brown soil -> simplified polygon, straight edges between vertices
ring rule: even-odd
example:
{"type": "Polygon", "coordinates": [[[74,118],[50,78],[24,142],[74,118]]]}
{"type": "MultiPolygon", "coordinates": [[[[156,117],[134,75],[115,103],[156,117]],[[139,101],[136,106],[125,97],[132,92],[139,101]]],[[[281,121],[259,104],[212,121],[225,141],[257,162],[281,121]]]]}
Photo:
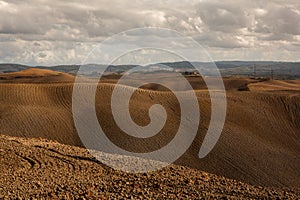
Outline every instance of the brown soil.
{"type": "Polygon", "coordinates": [[[255,91],[281,91],[286,90],[290,91],[291,90],[300,91],[300,80],[269,80],[271,81],[266,81],[262,82],[249,84],[249,89],[255,91]]]}
{"type": "Polygon", "coordinates": [[[36,68],[31,68],[23,71],[7,73],[0,74],[0,83],[42,83],[63,82],[73,82],[74,80],[74,76],[65,73],[53,71],[53,70],[40,69],[36,68]]]}
{"type": "Polygon", "coordinates": [[[132,199],[199,199],[203,198],[248,199],[273,199],[278,198],[295,199],[300,196],[300,191],[295,188],[274,188],[257,186],[253,186],[234,180],[193,169],[181,166],[172,165],[156,172],[152,172],[140,174],[131,174],[111,169],[102,164],[91,156],[85,149],[67,145],[63,145],[56,142],[43,139],[29,139],[12,137],[0,135],[0,199],[27,199],[31,198],[44,199],[132,199]]]}
{"type": "MultiPolygon", "coordinates": [[[[254,81],[250,79],[226,79],[225,83],[227,90],[227,116],[225,126],[220,139],[211,153],[203,159],[198,159],[198,153],[210,119],[210,100],[209,95],[202,83],[198,83],[197,95],[201,112],[201,119],[198,133],[194,142],[184,155],[177,161],[171,170],[167,168],[155,173],[144,175],[125,174],[106,167],[89,156],[84,149],[79,148],[82,144],[75,130],[72,114],[72,76],[54,72],[47,74],[38,71],[32,74],[28,72],[25,77],[19,78],[15,77],[0,84],[0,133],[13,137],[1,136],[1,172],[0,194],[7,196],[10,191],[14,195],[24,196],[32,194],[59,195],[88,195],[90,190],[102,196],[116,195],[123,190],[122,195],[164,195],[164,197],[174,198],[178,195],[190,195],[190,197],[212,195],[216,197],[229,196],[236,196],[242,198],[266,198],[270,195],[280,196],[299,195],[300,175],[300,92],[293,87],[289,90],[288,84],[295,85],[293,81],[285,85],[284,91],[275,89],[270,91],[264,91],[250,87],[261,84],[273,84],[266,82],[248,84],[251,91],[237,91],[240,86],[254,81]],[[47,140],[12,138],[12,137],[35,138],[45,138],[67,145],[61,145],[47,140]],[[186,179],[192,179],[192,186],[181,183],[186,179]],[[206,174],[211,181],[206,182],[200,178],[206,174]],[[144,189],[138,190],[134,189],[137,182],[144,189]],[[53,82],[60,76],[58,83],[53,82]],[[180,184],[177,190],[174,185],[180,184]],[[16,80],[24,79],[20,83],[16,80]],[[278,189],[269,189],[274,186],[278,189]]],[[[139,152],[151,151],[165,145],[176,133],[180,117],[179,106],[173,94],[167,91],[152,91],[153,87],[138,90],[131,99],[130,110],[133,120],[140,125],[145,125],[149,123],[148,108],[155,103],[163,104],[168,114],[167,124],[158,135],[150,139],[135,139],[124,134],[115,124],[110,107],[110,97],[114,88],[114,84],[104,80],[98,87],[96,98],[96,107],[98,119],[104,130],[113,142],[128,150],[139,152]]],[[[90,84],[82,84],[88,91],[90,84]]],[[[124,92],[131,88],[124,86],[124,92]]]]}

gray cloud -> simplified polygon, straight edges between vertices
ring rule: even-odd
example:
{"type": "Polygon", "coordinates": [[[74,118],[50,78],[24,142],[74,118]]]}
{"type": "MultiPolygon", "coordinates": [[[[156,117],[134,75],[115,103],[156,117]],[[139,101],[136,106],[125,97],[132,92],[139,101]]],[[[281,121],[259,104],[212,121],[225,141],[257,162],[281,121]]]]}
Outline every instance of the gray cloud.
{"type": "Polygon", "coordinates": [[[229,4],[225,2],[219,1],[210,1],[206,2],[203,2],[199,4],[198,12],[201,18],[205,24],[210,30],[215,31],[229,32],[230,33],[234,32],[239,29],[244,28],[251,26],[252,18],[243,7],[240,6],[240,4],[234,3],[229,4]]]}
{"type": "Polygon", "coordinates": [[[296,8],[287,7],[284,7],[280,8],[276,8],[273,10],[269,11],[266,15],[260,19],[261,23],[265,25],[269,30],[268,31],[272,33],[284,33],[288,34],[299,35],[300,33],[300,11],[296,8]]]}
{"type": "MultiPolygon", "coordinates": [[[[40,64],[49,65],[71,63],[80,63],[88,53],[95,45],[111,35],[133,28],[153,26],[174,29],[187,36],[191,36],[208,50],[212,57],[217,60],[239,59],[244,60],[254,59],[275,60],[279,59],[296,61],[300,58],[295,52],[300,51],[300,4],[298,0],[275,1],[245,0],[229,0],[225,2],[215,0],[153,1],[148,0],[138,1],[128,1],[94,0],[83,2],[78,0],[66,1],[55,0],[51,1],[27,0],[22,1],[12,0],[0,0],[0,62],[15,62],[35,65],[40,64]]],[[[163,42],[159,40],[149,42],[163,42]]]]}

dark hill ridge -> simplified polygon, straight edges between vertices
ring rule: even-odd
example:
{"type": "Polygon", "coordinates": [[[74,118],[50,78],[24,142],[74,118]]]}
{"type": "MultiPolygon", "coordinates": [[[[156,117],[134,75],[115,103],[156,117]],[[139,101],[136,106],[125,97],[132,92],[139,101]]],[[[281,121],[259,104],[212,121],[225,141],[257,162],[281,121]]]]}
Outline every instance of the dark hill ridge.
{"type": "MultiPolygon", "coordinates": [[[[300,62],[286,62],[264,61],[217,61],[215,63],[220,70],[223,76],[237,75],[252,76],[254,75],[262,77],[271,77],[272,73],[275,78],[283,79],[300,78],[300,62]]],[[[170,67],[174,69],[174,70],[187,71],[195,69],[191,65],[191,63],[196,66],[208,69],[214,64],[207,62],[190,62],[183,61],[181,62],[160,63],[170,67]]],[[[80,66],[81,65],[59,65],[55,66],[33,66],[41,69],[49,69],[66,73],[76,74],[80,66]]],[[[0,64],[0,72],[4,73],[13,72],[24,70],[33,67],[29,66],[17,64],[0,64]]],[[[110,65],[107,70],[108,73],[121,73],[130,69],[137,65],[110,65]]],[[[85,66],[87,75],[94,75],[98,68],[103,68],[107,65],[99,64],[90,64],[85,66]]],[[[207,73],[209,75],[209,69],[207,73]]]]}

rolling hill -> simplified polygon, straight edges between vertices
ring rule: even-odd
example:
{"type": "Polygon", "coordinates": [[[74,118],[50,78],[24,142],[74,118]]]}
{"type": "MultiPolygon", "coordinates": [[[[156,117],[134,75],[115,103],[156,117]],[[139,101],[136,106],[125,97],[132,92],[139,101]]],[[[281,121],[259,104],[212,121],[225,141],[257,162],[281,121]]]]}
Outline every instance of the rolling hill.
{"type": "MultiPolygon", "coordinates": [[[[293,82],[278,82],[279,86],[284,85],[284,91],[278,91],[278,86],[270,92],[250,88],[257,84],[271,84],[275,82],[255,83],[249,84],[250,91],[239,91],[227,88],[227,116],[224,129],[220,139],[211,153],[203,159],[198,159],[198,152],[210,120],[210,102],[209,93],[204,89],[197,90],[196,94],[199,102],[201,113],[201,119],[198,133],[194,142],[186,152],[175,164],[201,170],[224,177],[237,180],[251,185],[271,187],[298,187],[300,183],[300,130],[300,93],[293,85],[292,90],[287,89],[293,82]]],[[[68,145],[83,147],[77,133],[73,121],[72,110],[72,93],[73,85],[69,75],[42,70],[30,70],[25,72],[9,74],[10,82],[0,83],[0,130],[1,134],[17,137],[30,138],[44,138],[68,145]],[[14,81],[20,77],[28,79],[28,83],[18,83],[14,81]],[[54,77],[54,81],[47,82],[54,77]],[[58,76],[59,82],[55,81],[58,76]],[[35,79],[40,80],[35,83],[35,79]]],[[[130,112],[134,121],[141,126],[149,123],[148,109],[155,103],[161,103],[167,111],[168,116],[166,124],[159,134],[149,139],[136,139],[125,134],[115,125],[110,107],[110,98],[115,85],[107,82],[98,86],[96,97],[96,107],[98,120],[111,141],[123,148],[131,151],[142,152],[152,151],[167,144],[176,132],[180,118],[180,114],[178,102],[170,91],[154,91],[146,88],[137,90],[131,98],[130,107],[130,112]]],[[[248,82],[248,80],[227,79],[231,88],[236,88],[240,85],[248,82]]],[[[89,90],[91,86],[87,83],[82,83],[83,89],[89,90]]],[[[130,87],[122,86],[125,93],[130,87]]]]}

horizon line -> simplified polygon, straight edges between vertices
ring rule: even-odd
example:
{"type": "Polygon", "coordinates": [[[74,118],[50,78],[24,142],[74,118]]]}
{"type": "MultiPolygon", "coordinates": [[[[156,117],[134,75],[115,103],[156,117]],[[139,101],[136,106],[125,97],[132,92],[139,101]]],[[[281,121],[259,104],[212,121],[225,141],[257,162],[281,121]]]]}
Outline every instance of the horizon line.
{"type": "MultiPolygon", "coordinates": [[[[284,63],[300,63],[300,61],[296,61],[280,60],[226,60],[208,61],[190,61],[182,60],[180,61],[166,61],[153,63],[143,64],[146,65],[156,64],[167,63],[178,63],[182,62],[197,63],[209,63],[228,62],[261,62],[261,63],[265,62],[284,63]]],[[[33,67],[47,67],[64,66],[72,66],[91,65],[104,65],[108,66],[110,65],[114,66],[129,65],[140,65],[142,64],[131,63],[117,64],[91,63],[80,64],[76,63],[70,64],[72,63],[64,64],[47,64],[45,65],[20,63],[6,62],[0,62],[0,65],[17,65],[33,67]]]]}

